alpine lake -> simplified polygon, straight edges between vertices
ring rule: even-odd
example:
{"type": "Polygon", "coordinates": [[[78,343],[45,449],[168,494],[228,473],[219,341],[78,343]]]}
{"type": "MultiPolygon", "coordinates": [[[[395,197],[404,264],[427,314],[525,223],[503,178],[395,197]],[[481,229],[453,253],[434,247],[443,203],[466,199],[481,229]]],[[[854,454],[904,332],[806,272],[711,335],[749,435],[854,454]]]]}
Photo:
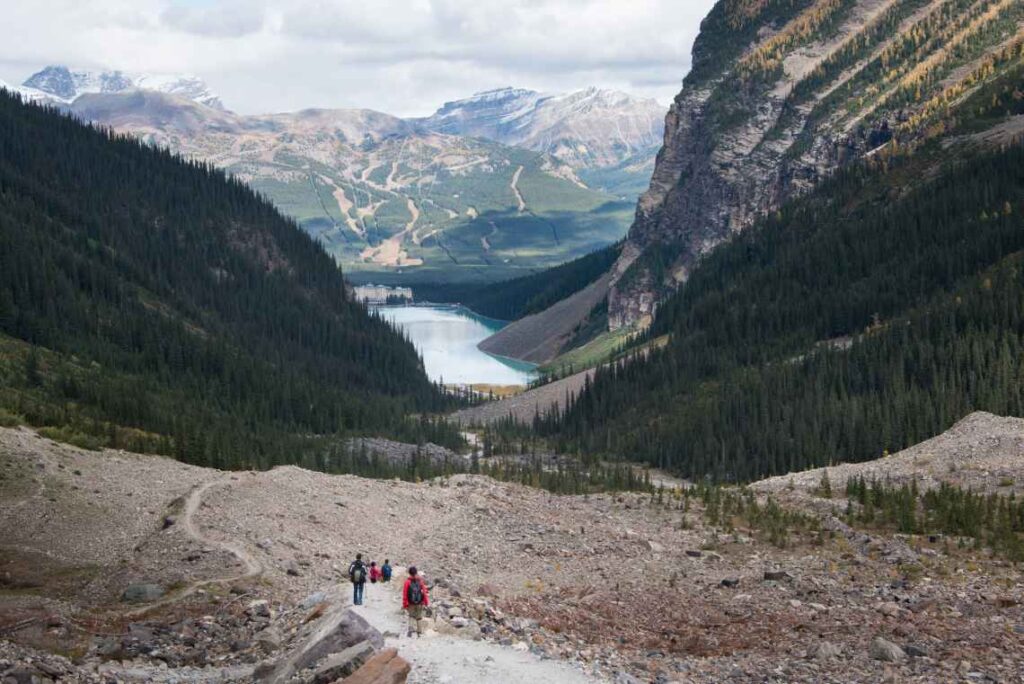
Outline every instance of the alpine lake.
{"type": "Polygon", "coordinates": [[[397,306],[375,306],[371,308],[406,334],[423,357],[426,372],[430,379],[450,385],[489,385],[496,386],[525,385],[535,378],[535,365],[486,353],[476,348],[480,342],[502,328],[507,323],[481,316],[463,307],[455,305],[401,305],[397,306]]]}

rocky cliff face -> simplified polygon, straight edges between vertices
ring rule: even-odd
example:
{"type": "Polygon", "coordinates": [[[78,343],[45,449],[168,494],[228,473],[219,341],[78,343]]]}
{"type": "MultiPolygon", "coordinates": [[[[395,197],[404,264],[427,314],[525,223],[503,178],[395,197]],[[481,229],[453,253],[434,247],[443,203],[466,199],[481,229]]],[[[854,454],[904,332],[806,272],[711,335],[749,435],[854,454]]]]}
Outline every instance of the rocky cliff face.
{"type": "Polygon", "coordinates": [[[612,285],[609,296],[609,324],[612,329],[648,323],[658,300],[684,281],[701,256],[786,200],[808,190],[847,161],[890,152],[893,146],[920,145],[923,141],[943,135],[949,123],[971,115],[959,106],[979,88],[1021,68],[1024,32],[1024,5],[1010,0],[721,0],[706,18],[694,49],[694,67],[666,117],[664,142],[647,192],[641,197],[618,269],[625,274],[612,285]]]}

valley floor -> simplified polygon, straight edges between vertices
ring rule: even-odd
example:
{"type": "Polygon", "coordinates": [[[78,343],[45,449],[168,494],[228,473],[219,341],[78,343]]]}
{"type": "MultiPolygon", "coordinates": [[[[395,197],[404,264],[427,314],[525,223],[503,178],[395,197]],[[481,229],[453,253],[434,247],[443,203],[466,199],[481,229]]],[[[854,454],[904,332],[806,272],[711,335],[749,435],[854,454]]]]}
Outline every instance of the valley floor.
{"type": "MultiPolygon", "coordinates": [[[[829,534],[793,532],[782,549],[739,521],[732,533],[708,521],[698,500],[633,494],[564,497],[471,475],[416,484],[327,475],[284,466],[267,472],[220,473],[161,458],[114,451],[91,452],[51,442],[26,429],[0,429],[0,674],[17,667],[63,670],[66,681],[246,681],[260,664],[280,659],[350,599],[343,575],[353,555],[419,566],[434,585],[433,635],[417,641],[404,636],[394,588],[368,587],[368,603],[358,610],[412,666],[412,682],[490,682],[549,681],[679,682],[853,682],[1020,681],[1024,674],[1024,589],[1017,566],[986,553],[914,537],[828,525],[843,499],[816,500],[817,472],[756,484],[821,519],[829,534]],[[143,602],[126,603],[125,591],[143,602]]],[[[904,473],[931,459],[936,481],[949,479],[979,488],[1019,489],[1024,482],[1024,421],[976,414],[924,449],[858,467],[904,473]]],[[[291,681],[312,681],[308,670],[291,681]]],[[[837,491],[842,471],[833,468],[837,491]]]]}

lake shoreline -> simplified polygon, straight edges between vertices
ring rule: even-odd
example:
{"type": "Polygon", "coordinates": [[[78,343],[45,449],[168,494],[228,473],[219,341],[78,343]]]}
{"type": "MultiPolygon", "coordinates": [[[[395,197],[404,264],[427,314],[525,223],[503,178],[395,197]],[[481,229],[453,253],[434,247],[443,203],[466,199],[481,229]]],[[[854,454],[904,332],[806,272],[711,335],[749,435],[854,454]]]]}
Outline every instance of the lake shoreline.
{"type": "Polygon", "coordinates": [[[478,348],[478,344],[505,326],[510,322],[483,316],[461,304],[451,303],[412,302],[404,304],[372,305],[368,309],[379,314],[407,335],[423,358],[428,375],[432,380],[454,385],[528,386],[536,377],[536,365],[516,359],[488,353],[478,348]]]}

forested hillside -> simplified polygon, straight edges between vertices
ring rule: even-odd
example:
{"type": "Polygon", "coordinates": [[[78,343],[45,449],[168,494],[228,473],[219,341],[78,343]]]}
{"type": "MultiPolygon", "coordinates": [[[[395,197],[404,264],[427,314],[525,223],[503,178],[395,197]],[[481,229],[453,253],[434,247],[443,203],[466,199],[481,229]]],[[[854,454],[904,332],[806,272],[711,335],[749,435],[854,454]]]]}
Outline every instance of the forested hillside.
{"type": "Polygon", "coordinates": [[[0,414],[10,423],[12,415],[80,442],[162,451],[193,462],[222,466],[263,466],[299,458],[312,436],[352,432],[402,432],[407,412],[443,409],[448,402],[426,377],[413,345],[348,297],[341,272],[320,246],[248,187],[205,164],[187,162],[126,136],[114,136],[0,91],[0,414]]]}
{"type": "Polygon", "coordinates": [[[579,291],[596,280],[613,265],[621,249],[621,244],[614,244],[569,262],[531,275],[491,284],[412,284],[415,300],[442,303],[459,303],[482,315],[502,320],[515,320],[527,315],[539,312],[579,291]]]}
{"type": "MultiPolygon", "coordinates": [[[[667,348],[601,371],[564,416],[555,415],[538,426],[568,447],[647,460],[688,476],[742,481],[834,462],[867,460],[935,435],[974,409],[1024,416],[1024,149],[1018,142],[997,153],[984,153],[960,147],[951,155],[939,145],[911,156],[881,154],[868,164],[844,171],[805,199],[788,205],[703,260],[686,283],[660,310],[649,335],[671,334],[667,348]]],[[[1012,115],[1014,98],[981,92],[978,114],[1012,115]]]]}

